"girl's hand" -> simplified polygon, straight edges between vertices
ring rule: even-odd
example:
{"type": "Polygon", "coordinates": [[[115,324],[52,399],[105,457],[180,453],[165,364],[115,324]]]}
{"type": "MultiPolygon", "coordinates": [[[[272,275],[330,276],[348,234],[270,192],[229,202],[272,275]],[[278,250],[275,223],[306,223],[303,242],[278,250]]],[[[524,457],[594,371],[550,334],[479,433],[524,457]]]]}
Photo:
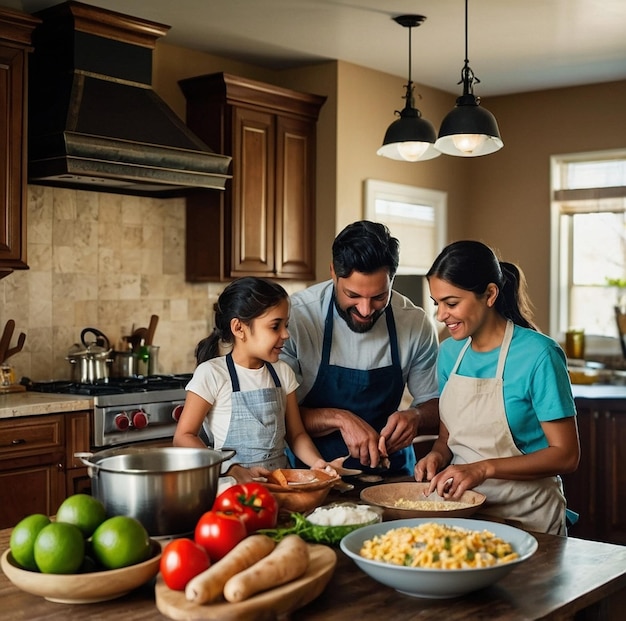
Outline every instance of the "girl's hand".
{"type": "Polygon", "coordinates": [[[345,458],[341,457],[336,459],[331,462],[327,462],[322,459],[317,460],[311,467],[313,469],[323,470],[328,474],[333,477],[338,475],[337,470],[336,472],[335,467],[340,467],[342,464],[345,458]]]}
{"type": "Polygon", "coordinates": [[[245,483],[261,479],[266,479],[271,472],[265,468],[258,466],[254,466],[247,468],[239,464],[233,464],[226,473],[226,475],[231,476],[239,483],[245,483]]]}

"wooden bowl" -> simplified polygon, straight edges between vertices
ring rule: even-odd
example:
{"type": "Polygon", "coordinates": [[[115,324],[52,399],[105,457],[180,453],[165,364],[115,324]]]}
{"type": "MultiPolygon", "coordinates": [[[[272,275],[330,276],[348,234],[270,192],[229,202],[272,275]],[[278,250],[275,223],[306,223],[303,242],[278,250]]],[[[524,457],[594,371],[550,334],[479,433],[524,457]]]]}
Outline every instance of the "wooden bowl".
{"type": "Polygon", "coordinates": [[[477,512],[486,499],[483,494],[470,490],[464,493],[460,501],[465,506],[459,507],[456,503],[450,502],[448,509],[445,504],[449,502],[439,497],[436,501],[427,500],[424,496],[424,492],[428,487],[430,483],[410,482],[402,482],[398,483],[388,483],[364,488],[360,494],[360,500],[384,508],[383,520],[392,520],[410,518],[447,517],[461,518],[470,516],[477,512]],[[432,504],[432,508],[425,504],[423,509],[411,508],[403,508],[395,505],[401,499],[432,504]]]}
{"type": "Polygon", "coordinates": [[[28,593],[41,596],[50,601],[59,603],[82,604],[104,601],[121,597],[155,577],[159,570],[161,555],[161,545],[152,539],[151,557],[142,563],[119,569],[79,574],[46,574],[22,569],[14,560],[8,548],[0,558],[0,565],[6,576],[15,586],[28,593]]]}
{"type": "Polygon", "coordinates": [[[273,472],[271,477],[264,484],[276,499],[281,512],[296,512],[303,513],[314,509],[322,504],[333,486],[341,478],[337,475],[333,476],[322,470],[310,469],[281,469],[273,472]]]}

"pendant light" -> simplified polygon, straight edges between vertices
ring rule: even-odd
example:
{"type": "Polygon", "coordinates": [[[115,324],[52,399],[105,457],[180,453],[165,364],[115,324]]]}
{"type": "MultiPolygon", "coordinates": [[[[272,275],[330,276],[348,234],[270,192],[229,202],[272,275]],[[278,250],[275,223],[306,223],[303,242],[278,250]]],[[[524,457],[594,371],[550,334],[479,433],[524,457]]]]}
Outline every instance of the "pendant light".
{"type": "Polygon", "coordinates": [[[435,149],[436,132],[432,124],[421,117],[421,112],[414,107],[413,84],[411,77],[411,29],[420,25],[426,18],[420,15],[403,15],[392,18],[399,24],[409,29],[409,64],[408,81],[406,85],[405,106],[403,110],[394,112],[401,117],[390,125],[386,132],[382,146],[378,150],[376,154],[393,159],[413,162],[431,159],[439,156],[440,152],[435,149]]]}
{"type": "Polygon", "coordinates": [[[492,153],[500,149],[503,145],[496,120],[492,113],[480,106],[480,98],[473,94],[473,85],[480,82],[469,66],[468,53],[468,0],[465,0],[465,59],[459,84],[463,83],[463,94],[456,101],[455,107],[444,119],[440,127],[438,138],[435,144],[436,149],[448,155],[464,157],[474,157],[492,153]]]}

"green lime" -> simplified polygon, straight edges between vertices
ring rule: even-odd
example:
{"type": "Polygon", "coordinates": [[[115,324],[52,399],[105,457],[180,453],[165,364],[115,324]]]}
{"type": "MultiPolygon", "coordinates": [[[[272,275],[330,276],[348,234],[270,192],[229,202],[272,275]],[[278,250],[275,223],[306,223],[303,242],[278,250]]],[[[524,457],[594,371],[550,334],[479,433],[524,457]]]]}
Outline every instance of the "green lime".
{"type": "Polygon", "coordinates": [[[46,526],[39,532],[34,545],[34,556],[36,564],[42,573],[59,574],[76,574],[84,561],[85,544],[82,532],[78,527],[72,524],[61,522],[52,522],[46,526]]]}
{"type": "Polygon", "coordinates": [[[74,494],[66,499],[60,506],[56,515],[56,521],[74,524],[82,531],[85,538],[90,537],[98,526],[106,519],[105,507],[101,501],[87,494],[74,494]]]}
{"type": "Polygon", "coordinates": [[[127,516],[116,516],[106,520],[97,528],[92,537],[92,549],[96,560],[107,569],[115,569],[136,564],[147,559],[151,548],[149,536],[144,526],[137,519],[127,516]]]}
{"type": "Polygon", "coordinates": [[[49,518],[45,515],[41,514],[33,514],[24,518],[13,528],[10,538],[10,549],[14,560],[23,568],[34,571],[39,571],[34,556],[34,544],[38,534],[44,527],[51,523],[49,518]]]}

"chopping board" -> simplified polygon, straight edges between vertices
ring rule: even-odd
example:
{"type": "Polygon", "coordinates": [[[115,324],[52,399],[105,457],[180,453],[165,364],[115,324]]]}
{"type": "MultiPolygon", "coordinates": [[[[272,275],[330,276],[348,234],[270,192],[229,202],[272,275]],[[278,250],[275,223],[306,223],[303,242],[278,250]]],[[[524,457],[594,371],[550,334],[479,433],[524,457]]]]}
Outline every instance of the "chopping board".
{"type": "Polygon", "coordinates": [[[242,602],[232,603],[223,600],[201,605],[186,600],[184,591],[173,591],[165,585],[161,574],[158,575],[155,588],[156,604],[159,611],[166,616],[177,621],[256,621],[271,620],[291,612],[307,604],[320,595],[332,577],[337,561],[337,554],[332,548],[318,544],[308,544],[310,556],[309,566],[305,574],[296,580],[256,595],[242,602]]]}

